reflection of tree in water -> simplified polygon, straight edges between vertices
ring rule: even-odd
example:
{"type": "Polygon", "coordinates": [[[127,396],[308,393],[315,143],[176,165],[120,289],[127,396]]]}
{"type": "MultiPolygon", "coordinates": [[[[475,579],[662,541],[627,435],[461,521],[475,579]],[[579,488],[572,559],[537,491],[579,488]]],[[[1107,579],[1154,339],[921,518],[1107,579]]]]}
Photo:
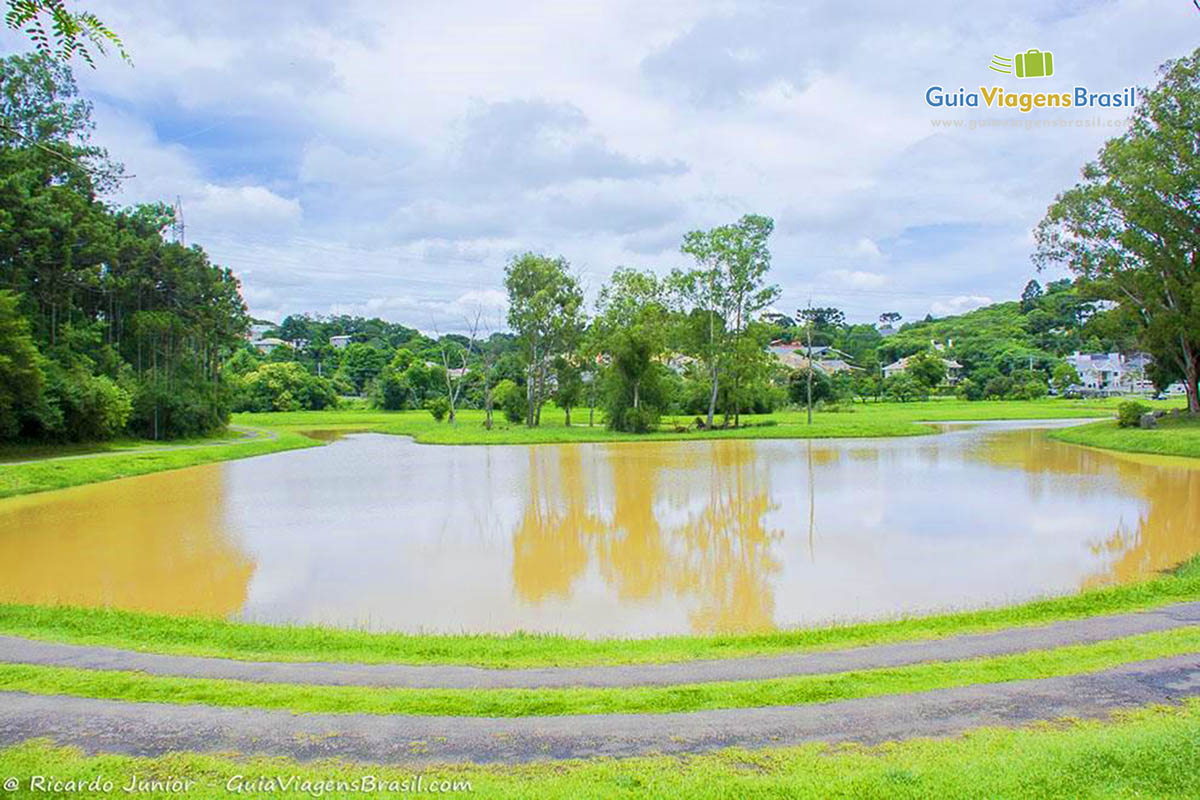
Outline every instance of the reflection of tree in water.
{"type": "Polygon", "coordinates": [[[695,631],[763,630],[773,626],[774,596],[768,579],[780,569],[770,550],[783,532],[766,529],[762,519],[773,508],[763,467],[751,442],[726,441],[699,448],[676,444],[644,444],[604,449],[612,477],[611,508],[589,510],[589,498],[598,496],[597,482],[585,480],[581,447],[530,448],[530,499],[514,535],[514,581],[519,597],[534,603],[551,596],[568,596],[575,580],[585,571],[589,557],[595,557],[600,575],[622,601],[650,600],[667,592],[699,599],[691,620],[695,631]],[[685,523],[668,527],[660,521],[670,510],[655,506],[675,500],[686,507],[696,496],[698,487],[705,487],[703,508],[688,512],[685,523]],[[685,472],[684,492],[676,498],[662,482],[668,470],[685,472]]]}
{"type": "MultiPolygon", "coordinates": [[[[1136,580],[1170,568],[1190,558],[1200,550],[1200,470],[1155,457],[1110,453],[1049,441],[1042,430],[1007,431],[987,438],[969,454],[990,463],[1018,468],[1031,475],[1053,475],[1107,480],[1110,485],[1119,486],[1122,494],[1139,498],[1145,503],[1145,510],[1134,525],[1115,519],[1113,530],[1099,530],[1091,550],[1111,556],[1112,560],[1104,571],[1087,578],[1085,587],[1136,580]]],[[[1096,480],[1078,480],[1073,484],[1081,502],[1085,502],[1099,491],[1096,480]]]]}

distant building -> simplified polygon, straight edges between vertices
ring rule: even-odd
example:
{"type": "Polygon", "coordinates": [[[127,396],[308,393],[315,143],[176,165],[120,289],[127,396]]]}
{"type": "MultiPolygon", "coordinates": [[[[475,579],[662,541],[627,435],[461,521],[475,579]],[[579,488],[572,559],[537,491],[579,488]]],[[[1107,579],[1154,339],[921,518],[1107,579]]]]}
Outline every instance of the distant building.
{"type": "Polygon", "coordinates": [[[269,337],[267,338],[262,338],[252,341],[251,344],[261,353],[268,354],[276,348],[280,346],[288,345],[288,342],[278,338],[269,337]]]}
{"type": "Polygon", "coordinates": [[[830,375],[845,371],[855,371],[861,369],[850,362],[850,355],[830,346],[815,346],[810,349],[801,344],[777,341],[771,343],[769,349],[777,360],[791,369],[806,369],[811,361],[815,370],[830,375]]]}
{"type": "Polygon", "coordinates": [[[329,337],[329,345],[338,350],[345,349],[350,342],[352,337],[349,335],[335,335],[329,337]]]}
{"type": "Polygon", "coordinates": [[[1154,385],[1146,376],[1147,369],[1152,363],[1152,357],[1144,353],[1134,353],[1127,356],[1120,353],[1081,353],[1077,351],[1065,360],[1076,369],[1080,377],[1080,384],[1072,389],[1083,393],[1103,396],[1129,394],[1149,394],[1154,392],[1154,385]]]}
{"type": "Polygon", "coordinates": [[[253,343],[262,340],[268,332],[274,330],[276,326],[270,323],[252,323],[247,333],[247,340],[253,343]]]}
{"type": "MultiPolygon", "coordinates": [[[[962,374],[963,367],[957,360],[942,357],[941,360],[946,370],[946,382],[953,385],[958,382],[962,374]]],[[[905,372],[913,356],[908,356],[883,367],[882,371],[885,379],[905,372]]]]}

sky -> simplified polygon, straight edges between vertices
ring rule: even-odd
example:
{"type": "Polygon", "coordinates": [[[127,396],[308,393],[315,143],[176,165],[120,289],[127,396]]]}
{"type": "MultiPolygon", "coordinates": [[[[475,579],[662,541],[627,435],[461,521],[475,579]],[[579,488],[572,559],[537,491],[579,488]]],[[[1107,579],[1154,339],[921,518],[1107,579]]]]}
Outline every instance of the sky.
{"type": "MultiPolygon", "coordinates": [[[[592,297],[618,265],[665,272],[690,263],[678,250],[683,234],[756,213],[774,218],[772,281],[783,289],[777,307],[787,314],[806,304],[838,306],[856,323],[896,310],[909,319],[950,314],[1017,296],[1031,276],[1032,230],[1056,194],[1072,185],[1106,138],[1121,133],[1125,109],[1041,109],[1026,115],[994,109],[934,109],[925,100],[927,88],[1000,86],[1012,91],[1110,91],[1154,84],[1157,66],[1200,44],[1200,13],[1190,0],[1013,0],[1004,3],[922,2],[634,2],[506,3],[448,0],[439,3],[209,0],[89,0],[85,3],[124,38],[133,67],[112,57],[75,68],[83,93],[94,102],[96,138],[131,175],[112,202],[181,201],[187,237],[238,274],[252,315],[276,321],[291,313],[375,315],[430,332],[462,331],[477,311],[495,321],[504,308],[503,267],[515,254],[532,251],[565,257],[592,297]],[[1054,76],[1024,80],[988,70],[989,60],[1032,48],[1054,53],[1054,76]],[[1115,121],[1117,127],[979,128],[935,126],[934,121],[1019,119],[1115,121]]],[[[23,39],[5,31],[0,46],[6,52],[28,49],[23,39]]]]}

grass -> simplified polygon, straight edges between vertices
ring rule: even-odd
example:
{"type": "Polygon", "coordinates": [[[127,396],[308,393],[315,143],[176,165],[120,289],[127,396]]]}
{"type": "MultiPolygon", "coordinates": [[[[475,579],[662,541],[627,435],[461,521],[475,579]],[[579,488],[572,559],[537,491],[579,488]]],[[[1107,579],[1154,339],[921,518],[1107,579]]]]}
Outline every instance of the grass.
{"type": "Polygon", "coordinates": [[[298,430],[337,429],[368,431],[412,436],[418,442],[432,444],[544,444],[570,442],[654,441],[741,438],[850,438],[928,435],[932,430],[920,422],[1091,418],[1115,415],[1117,402],[1113,399],[967,402],[952,398],[909,403],[858,403],[815,413],[812,426],[807,425],[805,411],[790,410],[761,415],[743,415],[740,428],[676,431],[675,426],[687,427],[694,417],[665,417],[656,432],[641,435],[607,431],[597,415],[597,425],[587,426],[587,409],[575,409],[571,427],[566,426],[564,412],[549,405],[544,411],[541,426],[533,429],[507,422],[497,413],[492,431],[483,428],[483,411],[462,410],[455,424],[435,422],[427,412],[386,412],[356,409],[235,415],[234,422],[244,425],[298,430]]]}
{"type": "Polygon", "coordinates": [[[85,789],[68,795],[83,798],[111,796],[85,788],[98,775],[114,782],[116,795],[133,778],[166,780],[173,777],[193,781],[188,798],[219,798],[263,780],[294,778],[294,782],[332,798],[362,796],[361,781],[374,779],[381,796],[400,794],[402,780],[435,786],[452,795],[451,783],[459,783],[457,794],[491,798],[645,799],[820,798],[990,798],[994,800],[1051,800],[1083,798],[1180,798],[1200,796],[1200,700],[1190,700],[1177,707],[1156,707],[1121,713],[1106,721],[1064,721],[1019,729],[987,728],[949,739],[917,739],[873,747],[819,744],[763,750],[730,749],[698,755],[556,761],[513,766],[435,766],[421,769],[356,765],[343,761],[297,762],[283,759],[175,753],[153,758],[89,754],[37,740],[0,750],[0,774],[19,780],[12,797],[47,796],[47,792],[28,788],[31,775],[81,782],[85,789]],[[348,783],[360,781],[357,793],[348,783]]]}
{"type": "Polygon", "coordinates": [[[1200,458],[1200,416],[1164,417],[1158,421],[1158,427],[1152,429],[1130,428],[1120,428],[1113,422],[1101,422],[1052,432],[1050,437],[1067,443],[1127,452],[1181,457],[1200,458]]]}
{"type": "Polygon", "coordinates": [[[220,437],[210,446],[203,446],[208,440],[172,443],[165,450],[162,443],[143,443],[125,448],[124,452],[93,451],[101,454],[89,455],[82,446],[66,446],[64,450],[44,451],[45,455],[40,459],[0,465],[0,498],[16,496],[221,461],[242,458],[321,444],[294,431],[284,430],[241,440],[220,437]]]}
{"type": "Polygon", "coordinates": [[[587,639],[548,634],[454,635],[379,633],[312,626],[284,626],[238,623],[213,618],[158,615],[112,609],[0,604],[0,633],[73,643],[103,645],[133,650],[254,660],[437,664],[468,664],[496,668],[673,662],[700,659],[745,657],[811,649],[831,649],[899,641],[926,639],[1112,613],[1127,612],[1200,598],[1200,559],[1200,555],[1167,574],[1145,581],[1000,608],[830,627],[751,634],[702,636],[676,636],[641,639],[587,639]]]}
{"type": "Polygon", "coordinates": [[[993,657],[752,681],[718,682],[679,685],[602,688],[584,687],[532,689],[442,689],[296,685],[151,675],[144,673],[0,663],[0,690],[125,701],[277,709],[301,713],[343,713],[496,717],[613,714],[649,714],[806,704],[1095,672],[1132,662],[1200,652],[1200,625],[1092,643],[993,657]]]}

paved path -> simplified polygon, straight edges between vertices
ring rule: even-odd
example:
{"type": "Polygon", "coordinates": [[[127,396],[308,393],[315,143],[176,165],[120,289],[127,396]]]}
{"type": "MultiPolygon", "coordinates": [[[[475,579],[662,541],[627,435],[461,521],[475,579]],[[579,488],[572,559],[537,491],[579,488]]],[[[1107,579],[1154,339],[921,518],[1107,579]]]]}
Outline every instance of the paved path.
{"type": "Polygon", "coordinates": [[[136,703],[0,692],[0,747],[39,736],[89,751],[152,755],[175,751],[224,752],[284,756],[305,760],[335,757],[370,763],[520,762],[544,759],[706,751],[731,746],[757,747],[796,744],[815,740],[876,742],[918,736],[947,736],[978,726],[1013,725],[1064,717],[1101,718],[1115,710],[1200,696],[1200,654],[1130,664],[1095,674],[975,686],[810,705],[665,714],[500,718],[295,714],[285,711],[136,703]]]}
{"type": "Polygon", "coordinates": [[[63,666],[88,669],[139,671],[155,675],[186,676],[274,683],[442,688],[616,687],[766,679],[786,676],[829,673],[1001,655],[1104,640],[1200,624],[1200,602],[1190,602],[1142,612],[1061,621],[1042,626],[1006,629],[993,632],[839,650],[734,659],[655,664],[572,668],[502,669],[441,665],[258,662],[135,652],[102,647],[53,643],[0,635],[0,662],[63,666]]]}

